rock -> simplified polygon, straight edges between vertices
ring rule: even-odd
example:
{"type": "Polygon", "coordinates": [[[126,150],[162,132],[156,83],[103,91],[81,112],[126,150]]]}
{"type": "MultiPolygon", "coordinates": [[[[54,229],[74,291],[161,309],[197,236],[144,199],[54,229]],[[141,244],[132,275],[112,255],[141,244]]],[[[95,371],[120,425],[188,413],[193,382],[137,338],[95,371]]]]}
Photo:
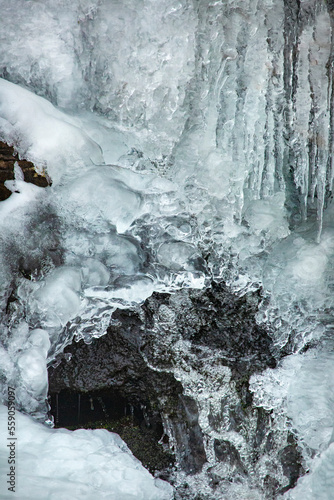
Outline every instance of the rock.
{"type": "Polygon", "coordinates": [[[164,435],[161,419],[156,415],[143,406],[129,404],[127,400],[121,396],[119,391],[110,389],[102,391],[78,392],[64,390],[50,396],[51,407],[54,411],[55,423],[57,427],[65,427],[73,430],[79,428],[103,428],[109,431],[118,433],[127,444],[134,454],[153,475],[158,471],[160,477],[164,477],[174,464],[175,458],[168,448],[168,440],[164,435]],[[158,444],[161,439],[162,443],[158,444]]]}
{"type": "MultiPolygon", "coordinates": [[[[196,404],[192,399],[184,396],[181,383],[175,380],[172,374],[155,371],[148,367],[140,351],[141,340],[143,331],[143,324],[137,312],[132,310],[117,310],[113,316],[114,323],[110,326],[106,335],[88,345],[81,341],[65,348],[64,355],[72,354],[69,362],[62,361],[57,367],[49,369],[49,391],[51,399],[51,408],[57,424],[69,426],[74,424],[78,425],[77,410],[74,409],[72,421],[67,408],[68,404],[64,404],[64,415],[56,407],[56,398],[64,398],[64,389],[76,394],[75,398],[82,397],[96,401],[100,398],[104,405],[120,407],[124,413],[130,406],[145,430],[145,426],[154,430],[151,438],[157,442],[163,437],[163,419],[168,418],[178,445],[174,450],[177,459],[183,469],[190,474],[200,470],[206,459],[204,450],[202,433],[198,424],[198,416],[196,404]]],[[[94,417],[94,413],[90,414],[90,421],[101,420],[101,412],[94,417]]],[[[121,437],[125,434],[119,425],[121,437]]]]}
{"type": "Polygon", "coordinates": [[[11,193],[4,185],[5,180],[14,180],[14,162],[18,163],[23,172],[25,181],[41,187],[47,187],[51,183],[45,174],[45,176],[38,174],[35,169],[33,163],[23,159],[19,159],[17,154],[15,154],[13,147],[9,146],[5,143],[0,141],[0,201],[7,199],[11,193]]]}
{"type": "Polygon", "coordinates": [[[239,452],[237,450],[229,441],[214,439],[214,449],[217,460],[227,463],[229,467],[242,474],[247,474],[247,473],[242,463],[239,452]]]}
{"type": "MultiPolygon", "coordinates": [[[[60,364],[49,368],[49,387],[51,410],[57,425],[73,426],[84,425],[100,425],[117,430],[137,456],[154,472],[171,481],[175,478],[169,466],[172,462],[170,455],[162,456],[160,452],[169,448],[174,453],[176,470],[191,475],[201,472],[204,464],[208,463],[208,485],[219,495],[231,480],[244,480],[251,473],[259,474],[258,485],[268,497],[275,498],[279,492],[290,488],[302,472],[300,453],[287,441],[288,435],[272,429],[272,417],[269,411],[254,407],[249,389],[249,378],[253,373],[276,365],[273,343],[267,332],[256,324],[255,317],[260,294],[250,294],[241,298],[236,296],[222,283],[213,283],[203,290],[183,289],[172,294],[155,292],[142,305],[132,309],[115,311],[106,335],[87,345],[83,341],[67,346],[60,364]],[[220,377],[218,398],[212,407],[210,402],[217,372],[220,377]],[[264,478],[262,464],[267,459],[273,462],[272,472],[264,478]],[[209,404],[193,388],[204,380],[204,392],[209,404]],[[199,424],[200,412],[202,421],[206,419],[205,438],[199,424]],[[207,371],[208,358],[218,371],[207,371]],[[205,449],[212,450],[214,456],[207,457],[205,449]]],[[[187,481],[183,474],[177,486],[177,498],[186,498],[187,481]]]]}
{"type": "Polygon", "coordinates": [[[298,445],[295,437],[290,433],[287,440],[288,444],[280,453],[280,459],[282,464],[283,470],[284,475],[289,478],[289,483],[286,488],[283,488],[281,492],[282,494],[295,486],[299,477],[304,473],[302,463],[302,451],[298,445]]]}
{"type": "Polygon", "coordinates": [[[219,349],[221,359],[224,365],[230,367],[240,386],[245,386],[250,375],[256,371],[260,371],[268,367],[272,368],[276,366],[276,360],[272,353],[273,345],[271,340],[266,331],[258,326],[255,320],[255,316],[260,297],[255,295],[246,296],[239,298],[230,291],[224,283],[212,282],[211,286],[204,290],[190,289],[183,289],[174,294],[165,294],[153,293],[143,306],[146,320],[145,341],[152,331],[164,329],[181,335],[183,339],[191,341],[195,350],[197,345],[207,346],[214,350],[219,349]]]}

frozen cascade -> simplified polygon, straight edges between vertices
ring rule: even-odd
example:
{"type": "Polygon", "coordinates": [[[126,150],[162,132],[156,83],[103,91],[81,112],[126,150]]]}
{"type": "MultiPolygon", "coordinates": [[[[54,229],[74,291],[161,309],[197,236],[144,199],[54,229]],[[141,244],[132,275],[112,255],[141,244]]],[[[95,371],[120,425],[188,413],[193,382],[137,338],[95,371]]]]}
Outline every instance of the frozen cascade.
{"type": "MultiPolygon", "coordinates": [[[[172,498],[172,488],[146,474],[116,435],[46,429],[48,382],[47,368],[73,339],[89,343],[105,334],[117,310],[136,310],[145,324],[144,310],[153,307],[140,354],[154,374],[171,374],[197,408],[196,428],[203,437],[205,463],[190,474],[184,471],[177,439],[177,426],[166,410],[163,427],[177,459],[174,477],[175,498],[277,498],[331,498],[333,459],[333,318],[334,242],[332,194],[334,141],[333,44],[334,5],[332,0],[224,0],[142,0],[137,4],[129,0],[28,0],[0,1],[1,12],[0,27],[0,140],[14,147],[20,157],[32,161],[38,173],[46,175],[52,185],[44,189],[27,182],[18,164],[5,184],[12,196],[0,203],[0,311],[1,399],[6,404],[8,383],[16,388],[17,409],[31,416],[18,415],[23,446],[22,484],[28,497],[68,498],[79,481],[83,497],[92,498],[92,489],[100,488],[105,498],[172,498]],[[194,304],[223,315],[239,315],[233,301],[244,311],[238,327],[243,331],[270,335],[263,362],[250,369],[248,364],[260,354],[249,351],[239,367],[221,339],[231,331],[228,320],[220,322],[211,344],[197,328],[206,321],[194,304]],[[41,471],[37,456],[45,444],[46,458],[60,446],[78,451],[68,454],[70,481],[66,471],[54,480],[53,491],[41,471]],[[104,470],[93,485],[86,472],[119,454],[123,469],[117,472],[104,470]],[[35,473],[29,465],[28,440],[35,442],[35,473]],[[158,292],[171,294],[168,303],[154,304],[158,292]],[[210,288],[210,280],[227,285],[227,290],[210,288]],[[216,290],[216,297],[207,298],[204,290],[216,290]],[[256,326],[246,323],[251,314],[256,317],[256,326]],[[137,474],[133,486],[128,482],[129,474],[137,474]],[[91,450],[89,460],[81,450],[91,450]]],[[[1,426],[6,409],[1,407],[1,426]]],[[[186,404],[184,414],[193,415],[186,404]]],[[[50,460],[49,471],[57,467],[50,460]]]]}

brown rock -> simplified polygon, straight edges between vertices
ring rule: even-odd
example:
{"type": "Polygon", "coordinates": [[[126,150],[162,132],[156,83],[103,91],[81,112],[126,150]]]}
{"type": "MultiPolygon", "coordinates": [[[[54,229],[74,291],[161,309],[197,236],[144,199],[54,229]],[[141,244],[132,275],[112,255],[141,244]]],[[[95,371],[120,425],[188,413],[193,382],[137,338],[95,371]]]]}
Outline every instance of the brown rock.
{"type": "Polygon", "coordinates": [[[5,143],[0,141],[0,201],[7,199],[11,193],[5,186],[4,183],[7,180],[14,180],[14,163],[17,162],[22,170],[24,175],[24,180],[41,187],[46,187],[52,183],[49,180],[46,176],[40,175],[36,172],[33,163],[26,160],[21,160],[15,152],[13,147],[9,146],[5,143]]]}

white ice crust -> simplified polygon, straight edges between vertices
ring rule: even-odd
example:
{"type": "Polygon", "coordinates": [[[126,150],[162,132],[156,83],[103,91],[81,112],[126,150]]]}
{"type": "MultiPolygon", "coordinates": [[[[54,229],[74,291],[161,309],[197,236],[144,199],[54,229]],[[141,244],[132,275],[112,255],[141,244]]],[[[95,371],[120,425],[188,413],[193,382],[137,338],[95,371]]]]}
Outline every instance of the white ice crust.
{"type": "MultiPolygon", "coordinates": [[[[16,417],[15,455],[17,460],[15,464],[16,484],[15,492],[9,491],[10,484],[7,475],[11,470],[7,460],[11,450],[7,445],[15,441],[1,439],[0,448],[0,476],[1,498],[7,500],[11,498],[33,500],[66,500],[70,498],[118,500],[172,500],[174,491],[169,484],[159,479],[154,479],[151,475],[132,454],[126,445],[117,434],[109,432],[103,429],[70,431],[65,429],[51,429],[28,416],[17,412],[16,417]]],[[[2,430],[7,427],[7,407],[0,405],[0,425],[2,430]]]]}

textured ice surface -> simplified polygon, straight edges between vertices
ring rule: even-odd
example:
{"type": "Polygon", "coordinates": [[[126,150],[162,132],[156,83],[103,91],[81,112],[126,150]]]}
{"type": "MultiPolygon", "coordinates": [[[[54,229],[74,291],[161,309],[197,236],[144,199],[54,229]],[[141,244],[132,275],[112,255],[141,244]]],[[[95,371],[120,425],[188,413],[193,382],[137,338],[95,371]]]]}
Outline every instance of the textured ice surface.
{"type": "MultiPolygon", "coordinates": [[[[54,184],[44,191],[23,181],[20,171],[7,185],[14,193],[0,205],[0,304],[2,315],[0,357],[1,381],[16,381],[18,406],[40,418],[45,414],[46,362],[74,336],[88,340],[105,332],[113,309],[142,301],[155,290],[167,290],[184,286],[202,286],[207,275],[223,277],[238,294],[262,288],[263,298],[256,319],[269,330],[278,350],[284,348],[289,355],[278,368],[252,378],[251,385],[257,403],[275,412],[277,426],[290,427],[295,432],[313,475],[300,481],[294,494],[311,498],[314,492],[324,499],[332,489],[330,479],[332,447],[331,386],[331,346],[333,298],[333,208],[324,203],[333,179],[332,120],[331,18],[323,1],[297,3],[269,0],[228,2],[143,0],[135,7],[132,1],[104,0],[0,1],[1,14],[0,97],[0,138],[14,145],[19,154],[33,161],[40,172],[45,171],[54,184]],[[312,465],[312,456],[321,455],[312,465]],[[320,352],[314,347],[321,340],[320,352]]],[[[203,393],[204,377],[194,371],[192,392],[201,404],[201,424],[205,430],[207,414],[203,393]]],[[[231,485],[230,498],[260,498],[262,494],[245,486],[231,485]]],[[[213,383],[211,394],[219,400],[223,395],[213,383]]],[[[4,398],[6,383],[0,387],[4,398]]]]}
{"type": "Polygon", "coordinates": [[[332,442],[326,451],[321,454],[320,457],[315,458],[311,468],[310,474],[300,479],[297,486],[286,496],[289,500],[312,500],[316,498],[320,500],[330,500],[334,487],[333,476],[334,478],[334,447],[332,442]]]}
{"type": "Polygon", "coordinates": [[[81,168],[86,164],[103,162],[100,148],[79,127],[80,122],[57,110],[51,103],[20,87],[16,86],[5,80],[0,79],[0,132],[3,140],[16,148],[21,155],[33,161],[40,171],[46,169],[51,178],[55,182],[59,181],[63,172],[71,165],[71,170],[81,168]]]}
{"type": "Polygon", "coordinates": [[[129,125],[141,131],[142,139],[149,147],[151,151],[167,153],[181,132],[187,116],[182,108],[188,84],[193,74],[195,54],[194,34],[197,21],[192,2],[144,0],[138,9],[132,1],[104,0],[97,3],[88,0],[62,1],[31,2],[27,5],[25,1],[15,0],[12,6],[1,0],[2,26],[11,25],[13,15],[20,30],[2,30],[0,37],[3,53],[1,58],[2,76],[24,85],[49,99],[60,107],[74,109],[93,109],[107,113],[110,119],[121,125],[129,125]]]}
{"type": "MultiPolygon", "coordinates": [[[[173,496],[172,486],[159,479],[155,480],[134,456],[118,435],[101,429],[95,430],[77,430],[72,432],[64,429],[53,430],[17,412],[16,419],[17,455],[19,462],[16,466],[17,479],[15,493],[7,492],[6,475],[9,471],[7,442],[2,438],[0,446],[1,499],[15,498],[31,500],[36,499],[44,500],[78,498],[92,499],[97,498],[112,500],[171,500],[173,496]]],[[[0,405],[0,424],[2,429],[7,426],[7,407],[0,405]]]]}
{"type": "MultiPolygon", "coordinates": [[[[168,289],[186,284],[199,287],[203,284],[204,269],[200,253],[193,244],[193,228],[188,226],[172,233],[165,229],[178,224],[178,214],[183,208],[177,195],[178,187],[172,182],[147,172],[139,173],[114,165],[103,165],[102,149],[86,133],[80,119],[61,112],[43,98],[4,80],[0,80],[0,96],[1,136],[3,140],[14,144],[21,155],[28,157],[46,170],[54,184],[45,190],[25,182],[20,171],[16,167],[16,179],[6,183],[14,194],[0,205],[2,236],[4,295],[2,307],[3,314],[11,293],[15,288],[15,304],[2,326],[2,335],[8,358],[1,371],[6,380],[16,377],[18,384],[18,406],[41,417],[45,408],[44,402],[47,389],[46,363],[75,335],[88,341],[105,333],[113,310],[117,307],[125,307],[142,301],[156,289],[168,289]],[[44,330],[50,341],[48,354],[28,345],[31,331],[37,329],[44,330]],[[11,271],[15,276],[15,283],[9,283],[11,271]],[[94,153],[97,166],[92,167],[94,153]],[[19,335],[21,343],[20,347],[15,339],[19,335]]],[[[92,132],[96,123],[91,119],[88,129],[92,132]]]]}
{"type": "Polygon", "coordinates": [[[332,495],[333,455],[333,432],[334,428],[333,407],[333,379],[334,375],[333,366],[333,350],[327,347],[316,353],[312,351],[303,355],[294,355],[286,358],[277,370],[268,370],[262,375],[254,375],[251,380],[251,387],[255,392],[255,403],[266,408],[274,410],[280,418],[281,424],[284,427],[288,418],[289,425],[299,438],[299,444],[302,448],[308,475],[300,479],[296,488],[285,496],[290,499],[330,499],[332,495]]]}

